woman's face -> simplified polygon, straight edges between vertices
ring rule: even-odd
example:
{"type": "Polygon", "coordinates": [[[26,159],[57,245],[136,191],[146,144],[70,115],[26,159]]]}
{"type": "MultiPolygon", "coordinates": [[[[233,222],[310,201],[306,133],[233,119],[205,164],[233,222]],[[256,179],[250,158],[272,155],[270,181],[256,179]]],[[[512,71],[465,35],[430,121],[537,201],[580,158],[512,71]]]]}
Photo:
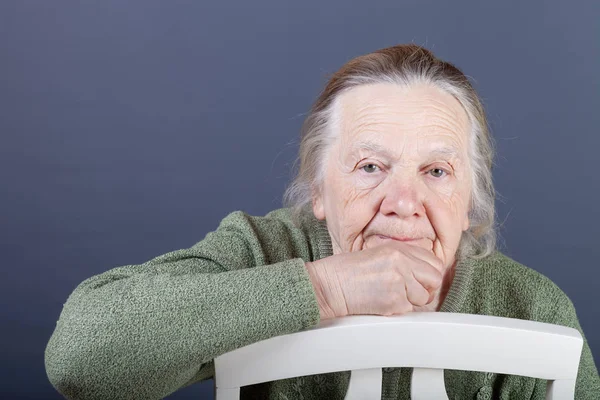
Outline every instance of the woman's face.
{"type": "Polygon", "coordinates": [[[393,84],[376,84],[356,87],[338,97],[336,136],[325,161],[325,177],[320,192],[313,197],[313,212],[318,219],[326,219],[335,254],[357,251],[378,246],[390,240],[402,240],[429,250],[442,260],[446,268],[454,263],[462,232],[469,228],[468,209],[470,198],[470,166],[468,156],[469,121],[465,111],[454,97],[431,85],[416,85],[407,89],[393,84]]]}

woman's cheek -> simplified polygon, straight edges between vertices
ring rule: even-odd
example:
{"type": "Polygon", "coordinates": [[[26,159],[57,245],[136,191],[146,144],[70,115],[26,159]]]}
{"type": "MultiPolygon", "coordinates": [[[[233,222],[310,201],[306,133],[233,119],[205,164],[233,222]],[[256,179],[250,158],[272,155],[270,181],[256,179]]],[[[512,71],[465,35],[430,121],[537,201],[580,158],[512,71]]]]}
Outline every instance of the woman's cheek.
{"type": "Polygon", "coordinates": [[[453,262],[455,253],[457,246],[457,235],[460,230],[453,209],[451,199],[438,193],[434,193],[430,192],[425,199],[425,205],[428,218],[431,225],[435,232],[435,239],[433,245],[433,253],[443,262],[446,267],[453,262]]]}
{"type": "Polygon", "coordinates": [[[374,189],[382,182],[384,178],[382,173],[376,174],[362,174],[358,171],[353,178],[353,186],[359,191],[369,191],[374,189]]]}
{"type": "Polygon", "coordinates": [[[457,193],[460,189],[459,185],[457,181],[454,177],[450,176],[442,179],[438,179],[430,177],[427,178],[427,185],[430,191],[437,195],[442,199],[449,199],[457,193]]]}
{"type": "Polygon", "coordinates": [[[461,216],[465,213],[465,207],[466,203],[463,198],[465,191],[462,184],[452,177],[444,181],[431,183],[427,197],[430,203],[435,205],[431,207],[431,212],[442,212],[448,215],[444,218],[440,218],[437,220],[442,220],[452,219],[454,223],[455,223],[461,220],[461,216]]]}
{"type": "Polygon", "coordinates": [[[364,229],[373,216],[370,198],[371,191],[360,190],[351,185],[345,185],[344,189],[340,192],[340,202],[336,213],[337,217],[336,231],[338,232],[338,242],[341,248],[342,252],[350,252],[359,250],[364,246],[362,235],[364,229]]]}

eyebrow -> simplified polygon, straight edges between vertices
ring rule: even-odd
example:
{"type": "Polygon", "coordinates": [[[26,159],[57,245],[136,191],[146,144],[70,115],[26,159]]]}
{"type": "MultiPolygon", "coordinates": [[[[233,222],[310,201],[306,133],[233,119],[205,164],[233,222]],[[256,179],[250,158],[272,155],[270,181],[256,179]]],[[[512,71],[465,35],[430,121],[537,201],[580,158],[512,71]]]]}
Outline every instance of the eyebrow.
{"type": "Polygon", "coordinates": [[[377,143],[366,141],[359,141],[361,142],[354,143],[351,148],[351,153],[353,154],[360,150],[365,150],[386,156],[388,158],[394,158],[389,150],[383,146],[377,143]]]}
{"type": "MultiPolygon", "coordinates": [[[[366,141],[361,141],[352,145],[351,152],[352,154],[359,150],[366,150],[378,154],[385,156],[387,158],[392,159],[396,158],[390,151],[389,149],[377,143],[366,141]]],[[[426,155],[430,158],[435,158],[439,157],[444,158],[461,158],[461,154],[455,147],[451,146],[443,146],[434,149],[426,155]]]]}

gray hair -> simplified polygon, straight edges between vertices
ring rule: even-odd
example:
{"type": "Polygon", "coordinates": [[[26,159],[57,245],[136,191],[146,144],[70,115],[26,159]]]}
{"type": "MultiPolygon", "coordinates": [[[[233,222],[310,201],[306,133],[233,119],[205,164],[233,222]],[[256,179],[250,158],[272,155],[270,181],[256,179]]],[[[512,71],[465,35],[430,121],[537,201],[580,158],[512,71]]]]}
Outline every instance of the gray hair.
{"type": "Polygon", "coordinates": [[[338,70],[330,79],[312,107],[303,124],[298,159],[299,167],[296,176],[286,190],[284,196],[284,204],[292,209],[294,220],[298,225],[305,218],[312,216],[312,200],[314,195],[320,192],[324,177],[324,165],[330,145],[335,138],[336,112],[336,103],[341,94],[357,86],[382,83],[398,84],[405,87],[422,83],[431,84],[454,96],[465,110],[471,125],[471,132],[468,149],[472,173],[472,189],[469,213],[470,227],[462,235],[457,254],[457,259],[472,258],[483,258],[493,253],[496,247],[495,194],[492,177],[494,146],[488,127],[486,115],[478,95],[465,75],[453,65],[437,58],[428,50],[413,44],[389,47],[352,59],[338,70]]]}

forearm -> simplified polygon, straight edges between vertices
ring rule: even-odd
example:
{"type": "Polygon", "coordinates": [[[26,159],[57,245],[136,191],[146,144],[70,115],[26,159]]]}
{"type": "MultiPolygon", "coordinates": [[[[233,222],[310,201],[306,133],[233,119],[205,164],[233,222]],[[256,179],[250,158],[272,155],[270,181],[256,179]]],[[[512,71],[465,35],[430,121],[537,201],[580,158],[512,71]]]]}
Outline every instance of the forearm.
{"type": "MultiPolygon", "coordinates": [[[[166,272],[155,274],[139,273],[139,266],[118,268],[85,281],[75,290],[65,305],[55,331],[46,349],[46,369],[51,382],[66,397],[74,399],[115,399],[122,398],[159,399],[187,384],[196,376],[201,367],[219,355],[248,344],[271,337],[298,331],[316,324],[320,317],[314,290],[302,260],[294,259],[271,265],[218,273],[175,274],[166,272]]],[[[169,265],[163,264],[160,268],[167,272],[169,265]]]]}

